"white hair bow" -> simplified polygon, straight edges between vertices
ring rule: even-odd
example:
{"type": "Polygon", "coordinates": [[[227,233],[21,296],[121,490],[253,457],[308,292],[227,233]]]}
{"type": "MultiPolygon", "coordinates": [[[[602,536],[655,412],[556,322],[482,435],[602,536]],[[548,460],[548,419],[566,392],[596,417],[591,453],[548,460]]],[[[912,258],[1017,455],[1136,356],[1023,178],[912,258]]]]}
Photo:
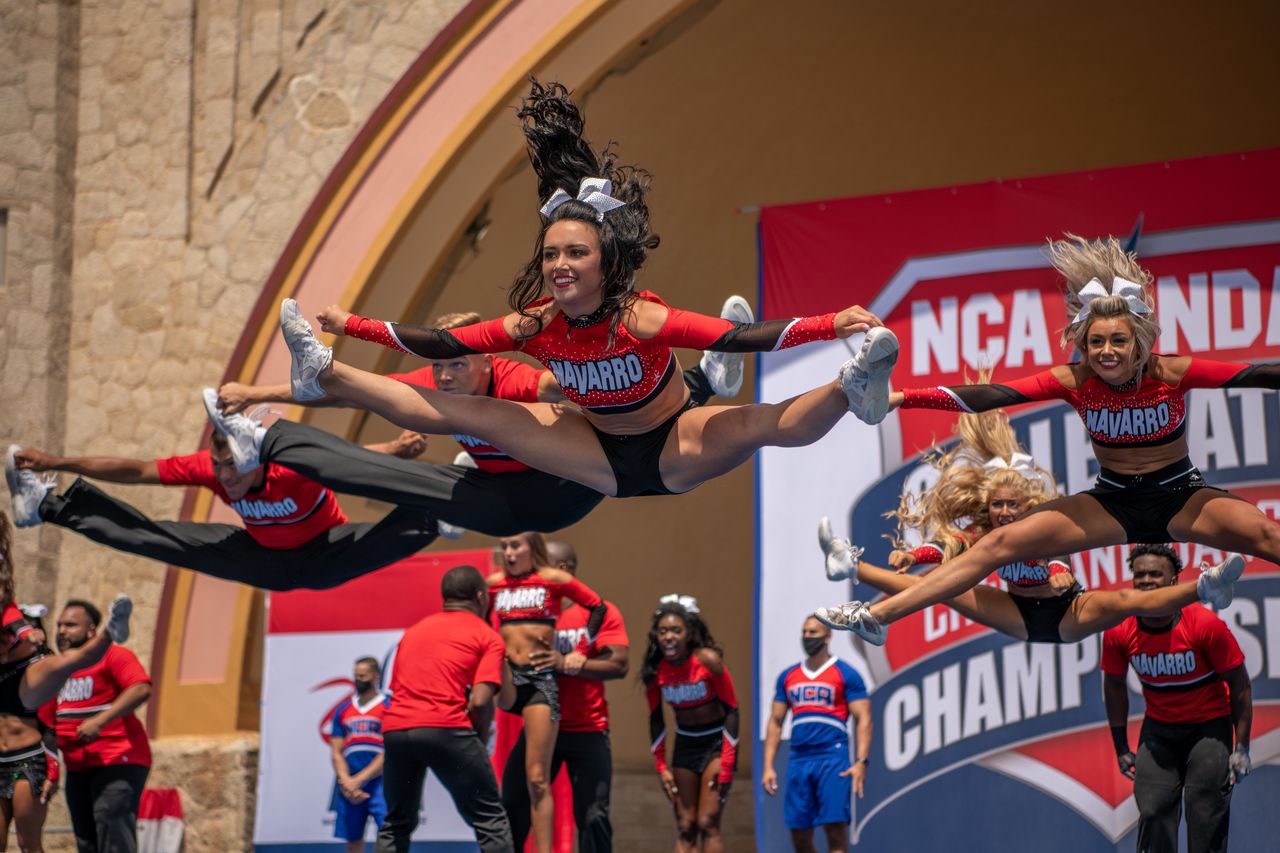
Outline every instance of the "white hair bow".
{"type": "Polygon", "coordinates": [[[1082,306],[1073,320],[1073,325],[1079,323],[1088,318],[1091,312],[1091,304],[1094,299],[1109,296],[1122,296],[1132,314],[1144,314],[1151,313],[1151,309],[1144,299],[1144,292],[1141,285],[1117,276],[1113,278],[1110,292],[1097,278],[1092,278],[1078,294],[1082,306]]]}
{"type": "MultiPolygon", "coordinates": [[[[576,200],[583,202],[596,210],[596,220],[602,222],[606,213],[617,208],[625,206],[626,202],[611,197],[612,184],[610,180],[603,178],[588,178],[581,179],[576,200]]],[[[562,189],[557,189],[540,209],[540,213],[548,218],[557,207],[575,198],[562,189]]]]}
{"type": "Polygon", "coordinates": [[[1034,459],[1028,454],[1015,452],[1008,461],[998,455],[987,460],[983,465],[983,469],[989,473],[993,473],[999,470],[1014,470],[1028,480],[1035,478],[1040,479],[1048,490],[1052,492],[1054,488],[1053,480],[1046,472],[1036,466],[1034,459]]]}
{"type": "Polygon", "coordinates": [[[695,597],[688,595],[673,594],[663,595],[659,600],[659,605],[674,603],[679,605],[690,614],[697,614],[700,612],[697,600],[695,597]]]}

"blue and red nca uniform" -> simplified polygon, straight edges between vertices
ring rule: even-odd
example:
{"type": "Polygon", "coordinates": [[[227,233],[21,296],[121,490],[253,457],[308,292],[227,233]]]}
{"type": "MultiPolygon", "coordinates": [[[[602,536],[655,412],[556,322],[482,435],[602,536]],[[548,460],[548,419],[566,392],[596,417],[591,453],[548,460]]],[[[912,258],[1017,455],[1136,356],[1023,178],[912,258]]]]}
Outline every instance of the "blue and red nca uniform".
{"type": "Polygon", "coordinates": [[[784,820],[789,829],[806,829],[828,824],[849,823],[851,819],[852,778],[839,775],[852,765],[849,726],[849,703],[869,697],[863,679],[849,664],[833,657],[816,670],[808,670],[802,662],[789,667],[778,676],[774,700],[787,704],[792,718],[789,756],[784,781],[784,820]]]}
{"type": "MultiPolygon", "coordinates": [[[[330,736],[343,739],[342,753],[350,774],[354,775],[367,768],[373,760],[384,752],[383,731],[383,719],[391,701],[387,695],[379,693],[366,704],[360,704],[358,696],[353,693],[334,710],[330,736]]],[[[362,784],[362,790],[371,796],[361,803],[351,803],[342,793],[335,779],[330,808],[335,814],[335,837],[351,841],[363,839],[368,818],[374,817],[375,828],[381,825],[386,816],[386,804],[382,786],[382,776],[380,775],[362,784]]]]}

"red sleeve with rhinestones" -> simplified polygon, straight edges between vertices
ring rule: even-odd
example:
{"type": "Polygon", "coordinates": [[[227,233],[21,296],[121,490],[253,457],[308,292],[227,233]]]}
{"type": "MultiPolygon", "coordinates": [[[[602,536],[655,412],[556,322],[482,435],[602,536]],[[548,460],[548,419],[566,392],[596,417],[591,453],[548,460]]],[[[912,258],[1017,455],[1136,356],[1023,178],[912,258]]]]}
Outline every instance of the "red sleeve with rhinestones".
{"type": "Polygon", "coordinates": [[[943,552],[938,545],[931,543],[927,543],[913,549],[910,553],[915,564],[921,565],[938,564],[943,561],[943,552]]]}
{"type": "Polygon", "coordinates": [[[979,384],[921,389],[904,389],[901,407],[905,409],[914,408],[974,413],[987,411],[1005,406],[1055,399],[1069,399],[1072,393],[1054,375],[1052,370],[1046,370],[1028,377],[1000,384],[979,384]]]}
{"type": "Polygon", "coordinates": [[[505,329],[504,320],[500,318],[450,330],[434,329],[371,319],[352,314],[345,323],[344,330],[347,336],[377,343],[397,351],[429,358],[449,358],[464,355],[513,351],[517,346],[505,329]]]}
{"type": "Polygon", "coordinates": [[[834,313],[819,316],[741,324],[669,307],[669,315],[661,330],[652,340],[656,343],[676,347],[728,352],[761,352],[774,351],[816,341],[835,339],[834,313]]]}

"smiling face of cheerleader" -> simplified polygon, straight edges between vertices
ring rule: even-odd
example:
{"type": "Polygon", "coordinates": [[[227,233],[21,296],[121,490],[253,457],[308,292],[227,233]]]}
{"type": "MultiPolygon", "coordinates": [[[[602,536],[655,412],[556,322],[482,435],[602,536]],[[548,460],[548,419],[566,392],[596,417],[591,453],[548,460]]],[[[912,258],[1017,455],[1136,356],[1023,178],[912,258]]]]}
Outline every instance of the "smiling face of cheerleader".
{"type": "Polygon", "coordinates": [[[602,258],[599,230],[590,224],[575,219],[563,219],[550,225],[544,235],[541,259],[543,282],[546,290],[569,316],[576,317],[591,313],[602,303],[602,258]]]}
{"type": "Polygon", "coordinates": [[[1137,368],[1137,347],[1132,324],[1126,317],[1093,319],[1085,336],[1085,359],[1088,366],[1100,379],[1111,385],[1122,385],[1132,379],[1137,368]]]}

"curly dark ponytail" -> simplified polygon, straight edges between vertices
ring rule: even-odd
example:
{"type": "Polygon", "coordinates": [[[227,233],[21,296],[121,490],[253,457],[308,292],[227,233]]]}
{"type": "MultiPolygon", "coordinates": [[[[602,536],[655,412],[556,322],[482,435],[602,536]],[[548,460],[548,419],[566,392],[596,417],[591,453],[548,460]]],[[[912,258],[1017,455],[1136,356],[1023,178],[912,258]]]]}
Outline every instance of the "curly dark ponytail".
{"type": "MultiPolygon", "coordinates": [[[[636,167],[618,166],[610,144],[597,154],[584,136],[585,120],[564,85],[554,82],[544,85],[532,77],[530,91],[518,113],[526,139],[529,159],[538,178],[539,205],[546,201],[558,188],[575,197],[583,178],[602,177],[612,181],[611,196],[626,205],[606,213],[602,222],[594,208],[575,199],[559,205],[544,222],[537,239],[532,260],[517,277],[509,293],[510,308],[533,321],[535,315],[527,308],[543,294],[542,253],[546,231],[555,221],[574,220],[590,224],[600,234],[603,306],[610,318],[610,340],[616,331],[621,311],[634,302],[634,278],[646,260],[647,252],[659,246],[659,236],[649,231],[649,211],[644,199],[652,179],[648,172],[636,167]]],[[[540,327],[532,321],[524,338],[536,333],[540,327]]]]}

